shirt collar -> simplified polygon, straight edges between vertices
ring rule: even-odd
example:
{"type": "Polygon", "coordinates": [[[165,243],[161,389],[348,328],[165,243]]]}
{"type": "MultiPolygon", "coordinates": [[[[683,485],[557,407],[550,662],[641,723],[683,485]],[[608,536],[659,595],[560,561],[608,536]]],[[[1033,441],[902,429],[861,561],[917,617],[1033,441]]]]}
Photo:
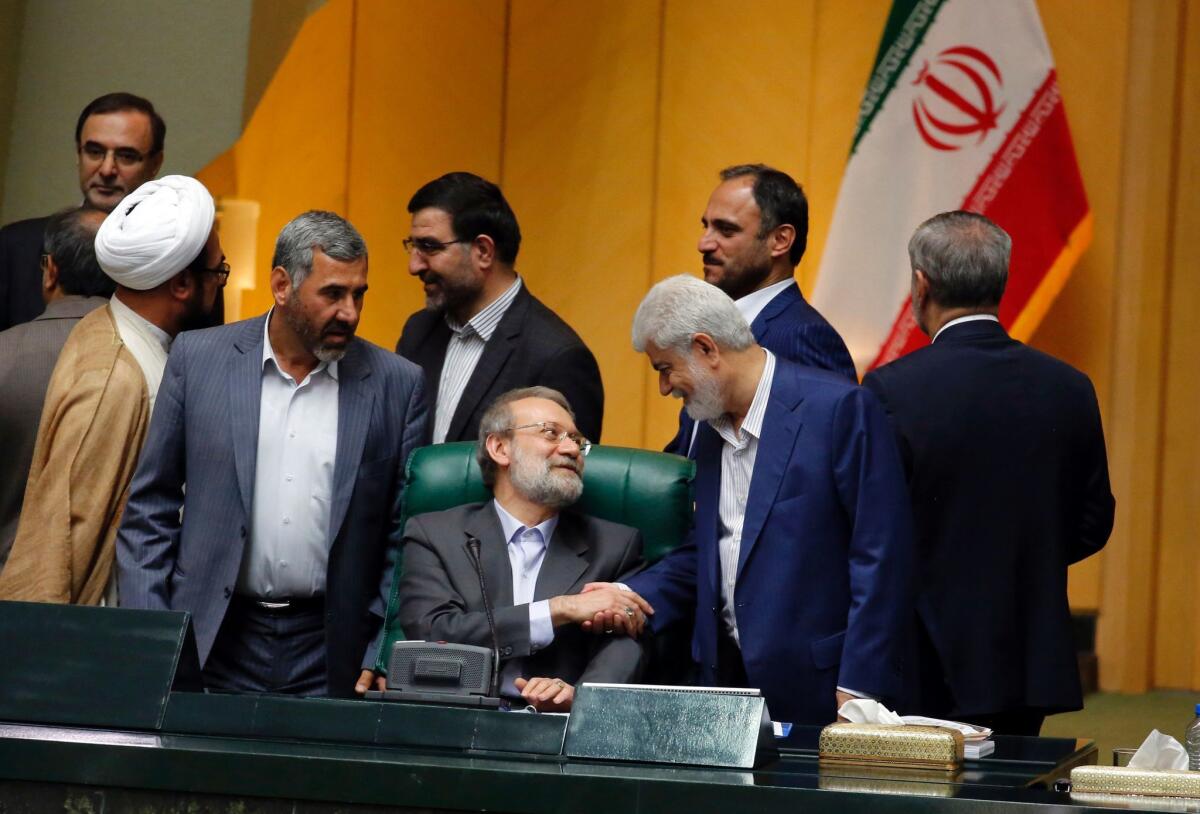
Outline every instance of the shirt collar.
{"type": "Polygon", "coordinates": [[[445,319],[447,324],[454,333],[463,332],[468,328],[487,342],[495,331],[501,319],[519,292],[523,284],[519,275],[516,280],[495,300],[470,319],[465,325],[457,322],[446,312],[445,319]]]}
{"type": "Polygon", "coordinates": [[[999,323],[999,319],[995,315],[989,314],[973,314],[954,319],[948,322],[939,329],[934,336],[932,342],[936,342],[938,337],[948,328],[960,324],[975,321],[991,321],[999,323]]]}
{"type": "Polygon", "coordinates": [[[110,307],[114,312],[130,322],[140,331],[144,333],[160,345],[164,352],[168,352],[173,338],[166,332],[146,319],[120,300],[115,292],[110,299],[110,307]]]}
{"type": "MultiPolygon", "coordinates": [[[[513,543],[518,535],[528,528],[504,508],[498,500],[492,500],[507,543],[513,543]]],[[[559,516],[556,514],[550,518],[534,527],[540,531],[544,542],[548,545],[559,520],[559,516]]]]}
{"type": "MultiPolygon", "coordinates": [[[[291,377],[282,370],[274,354],[269,333],[269,326],[274,310],[273,306],[269,311],[267,317],[264,321],[264,336],[262,362],[264,369],[269,361],[280,375],[290,379],[291,377]]],[[[338,380],[338,361],[327,362],[318,360],[318,364],[310,373],[308,379],[326,370],[334,381],[338,380]]]]}
{"type": "Polygon", "coordinates": [[[776,296],[788,287],[794,284],[794,280],[790,278],[746,295],[734,301],[736,306],[748,323],[753,323],[764,307],[776,296]]]}
{"type": "Polygon", "coordinates": [[[738,433],[734,432],[732,422],[726,414],[709,423],[727,443],[739,448],[748,443],[751,437],[756,440],[760,439],[763,423],[772,385],[776,365],[774,355],[763,347],[766,356],[763,369],[752,401],[738,433]]]}

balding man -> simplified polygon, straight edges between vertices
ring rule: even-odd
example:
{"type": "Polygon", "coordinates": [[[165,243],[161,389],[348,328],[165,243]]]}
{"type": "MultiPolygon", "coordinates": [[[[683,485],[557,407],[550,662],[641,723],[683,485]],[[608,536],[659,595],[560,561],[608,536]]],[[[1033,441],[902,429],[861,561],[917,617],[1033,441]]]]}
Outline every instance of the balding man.
{"type": "Polygon", "coordinates": [[[912,271],[912,304],[917,323],[933,343],[869,374],[863,382],[885,404],[900,447],[912,495],[917,551],[917,630],[919,686],[915,712],[981,724],[1003,734],[1038,735],[1045,715],[1083,707],[1066,590],[1067,566],[1102,549],[1112,529],[1114,513],[1100,413],[1093,386],[1086,375],[1009,337],[997,317],[1007,280],[1011,241],[1004,231],[982,215],[961,211],[937,215],[918,227],[908,246],[912,271]]]}
{"type": "Polygon", "coordinates": [[[72,329],[86,314],[106,304],[116,285],[98,267],[93,246],[97,230],[105,214],[93,209],[71,209],[49,217],[43,244],[41,282],[46,311],[32,321],[0,332],[0,438],[4,438],[4,455],[0,457],[0,567],[2,571],[15,537],[45,395],[56,360],[72,329]]]}
{"type": "MultiPolygon", "coordinates": [[[[107,214],[132,191],[156,176],[162,165],[166,126],[150,101],[130,93],[118,92],[103,95],[91,101],[80,113],[75,127],[75,143],[82,207],[107,214]]],[[[31,320],[43,311],[38,263],[43,233],[49,218],[38,217],[9,224],[0,230],[0,330],[31,320]]]]}
{"type": "Polygon", "coordinates": [[[116,534],[173,338],[182,330],[205,324],[228,274],[215,228],[215,207],[210,194],[198,181],[181,175],[144,184],[104,221],[97,234],[95,249],[101,268],[118,286],[108,305],[92,312],[75,327],[63,348],[48,387],[19,526],[7,566],[0,576],[0,599],[86,604],[113,603],[111,587],[116,534]]]}

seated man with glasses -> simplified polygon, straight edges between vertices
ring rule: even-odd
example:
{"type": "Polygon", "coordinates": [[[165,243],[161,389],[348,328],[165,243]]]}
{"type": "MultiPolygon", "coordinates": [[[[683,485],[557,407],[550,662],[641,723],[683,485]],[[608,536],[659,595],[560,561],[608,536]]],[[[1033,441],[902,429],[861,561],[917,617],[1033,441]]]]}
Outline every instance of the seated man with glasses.
{"type": "Polygon", "coordinates": [[[628,682],[638,679],[645,659],[645,642],[638,638],[652,609],[638,594],[613,587],[580,594],[589,582],[619,582],[642,568],[642,540],[638,530],[568,510],[584,489],[581,474],[591,443],[577,431],[569,403],[558,391],[538,386],[504,392],[485,412],[480,423],[478,458],[485,482],[492,488],[495,500],[412,517],[405,531],[399,619],[407,637],[493,647],[487,611],[473,552],[478,551],[484,587],[492,608],[501,663],[500,695],[549,711],[569,711],[577,681],[628,682]],[[580,629],[579,624],[607,611],[618,615],[631,635],[591,636],[580,629]]]}

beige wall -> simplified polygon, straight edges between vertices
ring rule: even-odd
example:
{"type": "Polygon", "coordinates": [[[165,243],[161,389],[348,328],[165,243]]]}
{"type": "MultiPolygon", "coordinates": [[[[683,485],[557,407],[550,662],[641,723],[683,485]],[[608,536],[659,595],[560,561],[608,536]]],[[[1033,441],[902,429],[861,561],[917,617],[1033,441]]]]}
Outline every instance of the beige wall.
{"type": "MultiPolygon", "coordinates": [[[[25,10],[25,0],[0,0],[0,169],[6,165],[12,131],[12,113],[15,97],[20,61],[20,42],[25,10]]],[[[4,200],[5,174],[0,170],[0,202],[4,200]]]]}

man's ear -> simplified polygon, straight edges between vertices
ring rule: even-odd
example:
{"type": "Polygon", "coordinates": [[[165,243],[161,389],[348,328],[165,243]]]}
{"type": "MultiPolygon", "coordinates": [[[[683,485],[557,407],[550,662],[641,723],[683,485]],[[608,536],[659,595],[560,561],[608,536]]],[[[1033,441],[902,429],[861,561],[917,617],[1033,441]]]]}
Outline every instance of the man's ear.
{"type": "Polygon", "coordinates": [[[485,443],[485,448],[492,459],[499,467],[508,467],[511,463],[510,437],[503,433],[493,433],[487,436],[485,443]]]}
{"type": "Polygon", "coordinates": [[[719,362],[720,356],[719,346],[711,336],[705,333],[695,333],[692,338],[691,352],[702,364],[714,369],[719,362]]]}
{"type": "Polygon", "coordinates": [[[48,293],[53,291],[58,287],[59,275],[59,270],[53,256],[47,255],[42,268],[42,286],[44,291],[48,293]]]}
{"type": "Polygon", "coordinates": [[[477,265],[482,271],[491,268],[494,264],[496,260],[496,249],[494,240],[489,235],[479,235],[472,242],[470,248],[472,257],[477,265]]]}
{"type": "Polygon", "coordinates": [[[794,226],[790,224],[782,224],[771,231],[768,240],[768,244],[771,257],[774,258],[782,256],[787,256],[796,238],[796,230],[794,226]]]}
{"type": "Polygon", "coordinates": [[[925,272],[915,267],[912,272],[912,290],[911,294],[914,302],[924,303],[928,298],[930,286],[930,282],[925,272]]]}
{"type": "Polygon", "coordinates": [[[192,296],[195,289],[199,284],[196,274],[191,269],[187,269],[172,277],[168,282],[168,289],[174,299],[181,301],[186,301],[192,296]]]}
{"type": "Polygon", "coordinates": [[[271,290],[275,304],[279,306],[284,306],[291,294],[292,288],[291,279],[284,267],[280,266],[276,266],[271,272],[269,280],[271,290]]]}

